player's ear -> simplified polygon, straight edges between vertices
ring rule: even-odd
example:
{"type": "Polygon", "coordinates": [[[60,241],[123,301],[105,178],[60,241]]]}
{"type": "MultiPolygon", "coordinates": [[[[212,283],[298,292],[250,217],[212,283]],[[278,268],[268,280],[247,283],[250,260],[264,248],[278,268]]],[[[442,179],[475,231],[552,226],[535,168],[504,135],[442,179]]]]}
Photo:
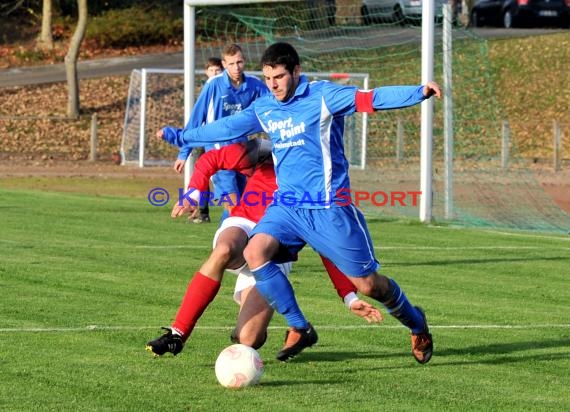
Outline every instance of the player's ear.
{"type": "Polygon", "coordinates": [[[293,71],[293,77],[295,78],[299,78],[301,73],[301,67],[300,65],[296,65],[293,71]]]}

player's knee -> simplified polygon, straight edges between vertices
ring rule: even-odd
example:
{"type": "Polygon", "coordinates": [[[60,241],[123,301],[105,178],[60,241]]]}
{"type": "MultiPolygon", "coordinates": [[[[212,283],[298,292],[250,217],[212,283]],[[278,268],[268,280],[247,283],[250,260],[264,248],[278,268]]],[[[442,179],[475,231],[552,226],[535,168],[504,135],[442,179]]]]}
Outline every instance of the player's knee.
{"type": "Polygon", "coordinates": [[[279,249],[279,245],[278,241],[270,236],[263,234],[255,234],[249,241],[243,252],[243,255],[248,264],[251,269],[256,269],[272,259],[279,249]]]}
{"type": "Polygon", "coordinates": [[[260,266],[265,263],[265,259],[263,259],[263,255],[259,253],[259,251],[253,243],[249,243],[243,251],[243,255],[247,263],[249,264],[250,268],[256,268],[260,266]]]}
{"type": "Polygon", "coordinates": [[[376,273],[373,273],[364,278],[362,278],[357,287],[359,292],[366,296],[373,297],[371,298],[378,299],[384,297],[389,290],[389,282],[387,277],[376,273]]]}
{"type": "Polygon", "coordinates": [[[374,290],[374,285],[369,282],[365,282],[367,283],[363,283],[358,286],[358,291],[362,294],[366,296],[373,297],[375,293],[374,290]]]}
{"type": "Polygon", "coordinates": [[[211,256],[220,262],[227,263],[234,259],[235,252],[234,248],[231,244],[220,242],[218,242],[212,252],[211,256]]]}

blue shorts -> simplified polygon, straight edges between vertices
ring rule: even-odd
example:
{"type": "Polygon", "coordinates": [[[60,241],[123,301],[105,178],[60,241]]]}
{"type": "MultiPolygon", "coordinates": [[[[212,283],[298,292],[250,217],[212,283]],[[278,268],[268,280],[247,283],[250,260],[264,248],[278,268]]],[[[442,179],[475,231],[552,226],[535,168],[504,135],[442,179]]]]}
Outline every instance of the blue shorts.
{"type": "Polygon", "coordinates": [[[222,196],[226,196],[231,193],[237,193],[241,195],[244,189],[246,182],[246,177],[240,173],[234,171],[226,170],[220,170],[212,177],[212,181],[214,185],[214,199],[223,199],[222,196]]]}
{"type": "Polygon", "coordinates": [[[356,277],[364,277],[378,270],[381,264],[376,260],[370,235],[363,214],[353,205],[323,209],[310,209],[270,204],[262,219],[254,228],[251,234],[262,233],[268,234],[276,238],[280,243],[291,254],[297,253],[307,244],[313,248],[316,252],[332,261],[345,274],[356,277]]]}

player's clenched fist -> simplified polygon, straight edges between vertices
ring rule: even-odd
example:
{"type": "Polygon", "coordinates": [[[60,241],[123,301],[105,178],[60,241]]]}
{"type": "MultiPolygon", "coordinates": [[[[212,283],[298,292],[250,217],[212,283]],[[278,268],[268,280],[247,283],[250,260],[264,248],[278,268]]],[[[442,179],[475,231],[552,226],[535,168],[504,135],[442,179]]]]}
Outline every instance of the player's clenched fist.
{"type": "Polygon", "coordinates": [[[427,98],[431,97],[432,96],[436,96],[437,98],[441,98],[441,90],[439,86],[436,82],[431,81],[424,85],[423,91],[423,95],[427,98]]]}

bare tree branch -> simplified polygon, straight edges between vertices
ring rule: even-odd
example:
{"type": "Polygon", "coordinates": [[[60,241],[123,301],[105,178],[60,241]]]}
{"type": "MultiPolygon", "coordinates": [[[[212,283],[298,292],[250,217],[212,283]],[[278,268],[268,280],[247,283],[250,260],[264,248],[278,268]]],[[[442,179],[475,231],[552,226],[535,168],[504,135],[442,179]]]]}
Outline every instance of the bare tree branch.
{"type": "Polygon", "coordinates": [[[3,16],[7,16],[14,12],[23,6],[25,0],[18,0],[14,2],[9,2],[5,4],[0,4],[0,10],[2,10],[1,15],[3,16]],[[3,10],[8,9],[5,11],[3,10]]]}

